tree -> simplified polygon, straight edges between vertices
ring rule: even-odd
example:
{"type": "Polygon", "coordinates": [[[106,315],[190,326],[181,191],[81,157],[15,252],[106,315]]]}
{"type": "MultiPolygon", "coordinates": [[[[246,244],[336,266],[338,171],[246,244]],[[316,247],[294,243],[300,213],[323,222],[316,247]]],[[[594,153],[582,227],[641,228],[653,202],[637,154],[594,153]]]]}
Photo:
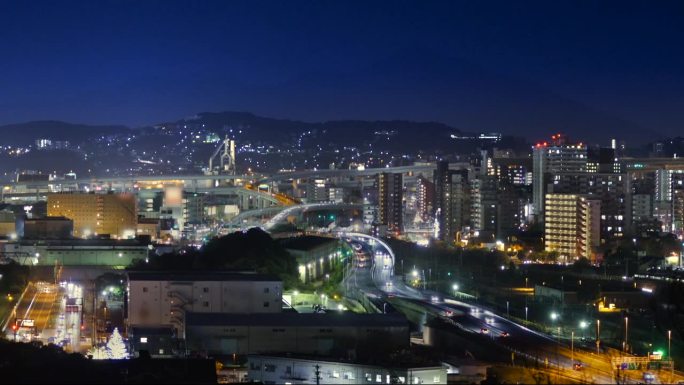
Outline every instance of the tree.
{"type": "Polygon", "coordinates": [[[109,358],[108,353],[108,352],[105,346],[94,346],[87,352],[87,356],[92,356],[93,359],[98,360],[102,360],[107,359],[109,358]]]}
{"type": "Polygon", "coordinates": [[[117,328],[115,328],[107,343],[106,349],[107,353],[109,359],[128,359],[128,353],[122,337],[117,328]]]}

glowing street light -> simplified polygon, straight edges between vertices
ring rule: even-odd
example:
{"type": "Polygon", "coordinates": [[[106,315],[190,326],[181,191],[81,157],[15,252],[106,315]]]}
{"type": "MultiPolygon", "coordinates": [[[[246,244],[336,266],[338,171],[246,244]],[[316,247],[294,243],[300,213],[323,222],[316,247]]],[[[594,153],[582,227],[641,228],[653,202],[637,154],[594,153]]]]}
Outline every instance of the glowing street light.
{"type": "Polygon", "coordinates": [[[624,346],[624,350],[627,351],[628,345],[628,317],[626,317],[624,318],[625,322],[625,335],[624,346]]]}
{"type": "Polygon", "coordinates": [[[596,341],[597,355],[600,354],[600,320],[597,320],[597,336],[596,341]]]}

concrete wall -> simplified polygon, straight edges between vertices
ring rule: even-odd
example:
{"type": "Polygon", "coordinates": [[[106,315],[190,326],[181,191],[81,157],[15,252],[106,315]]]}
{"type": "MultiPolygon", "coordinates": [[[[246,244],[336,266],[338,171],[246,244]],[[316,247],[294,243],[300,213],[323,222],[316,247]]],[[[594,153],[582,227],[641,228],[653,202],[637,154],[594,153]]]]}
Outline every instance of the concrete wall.
{"type": "Polygon", "coordinates": [[[306,326],[250,326],[246,325],[234,326],[198,326],[188,325],[186,332],[187,346],[189,350],[203,352],[214,355],[249,354],[272,352],[288,352],[300,354],[329,355],[335,351],[345,351],[355,348],[357,343],[363,343],[369,335],[376,333],[386,335],[389,343],[398,346],[407,345],[409,340],[408,327],[369,327],[361,325],[353,325],[336,327],[306,326]]]}
{"type": "Polygon", "coordinates": [[[199,313],[278,313],[282,311],[282,283],[278,281],[136,281],[129,281],[129,303],[128,324],[133,325],[172,325],[177,316],[183,317],[178,310],[199,313]]]}

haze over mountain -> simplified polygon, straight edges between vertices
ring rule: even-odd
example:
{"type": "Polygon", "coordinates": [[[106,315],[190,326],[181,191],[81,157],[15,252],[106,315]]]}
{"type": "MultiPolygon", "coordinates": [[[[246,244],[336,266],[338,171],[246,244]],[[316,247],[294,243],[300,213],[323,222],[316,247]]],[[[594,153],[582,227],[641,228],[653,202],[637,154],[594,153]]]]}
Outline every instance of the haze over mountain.
{"type": "Polygon", "coordinates": [[[0,142],[3,145],[32,145],[36,139],[41,139],[64,140],[76,143],[101,135],[126,134],[131,129],[123,125],[94,125],[71,123],[54,120],[45,120],[11,124],[0,126],[0,133],[12,133],[4,135],[0,142]]]}

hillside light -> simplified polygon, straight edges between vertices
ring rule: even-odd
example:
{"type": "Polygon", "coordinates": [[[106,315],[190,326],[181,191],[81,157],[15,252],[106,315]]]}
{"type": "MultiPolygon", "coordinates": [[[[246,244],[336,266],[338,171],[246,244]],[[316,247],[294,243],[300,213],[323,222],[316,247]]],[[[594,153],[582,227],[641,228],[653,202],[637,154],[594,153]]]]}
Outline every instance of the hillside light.
{"type": "Polygon", "coordinates": [[[552,312],[550,315],[551,319],[554,321],[558,318],[558,314],[556,312],[552,312]]]}
{"type": "Polygon", "coordinates": [[[452,287],[454,291],[458,291],[459,289],[459,288],[458,284],[453,284],[452,287]]]}

